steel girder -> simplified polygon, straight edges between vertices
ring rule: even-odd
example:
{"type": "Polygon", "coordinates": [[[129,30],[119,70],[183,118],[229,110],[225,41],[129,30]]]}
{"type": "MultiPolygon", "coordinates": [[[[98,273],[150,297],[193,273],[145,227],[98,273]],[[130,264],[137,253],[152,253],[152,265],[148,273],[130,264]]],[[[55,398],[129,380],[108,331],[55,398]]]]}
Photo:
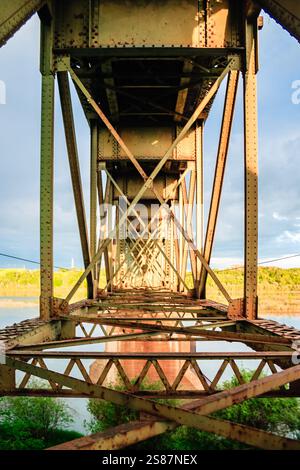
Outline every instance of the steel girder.
{"type": "Polygon", "coordinates": [[[270,389],[283,384],[288,380],[297,380],[300,376],[300,365],[277,374],[275,381],[265,378],[247,385],[246,395],[243,388],[230,391],[221,392],[221,398],[215,397],[216,407],[212,406],[213,398],[203,399],[197,408],[197,413],[184,408],[176,408],[168,405],[164,405],[132,395],[96,385],[55,372],[22,361],[6,357],[6,366],[19,370],[50,381],[52,387],[58,384],[81,391],[87,395],[106,400],[122,406],[128,406],[133,409],[139,411],[175,422],[180,425],[185,425],[209,432],[214,432],[224,437],[238,440],[247,444],[267,449],[295,450],[300,448],[300,442],[287,438],[283,438],[261,430],[205,416],[206,410],[221,409],[250,397],[256,396],[260,391],[270,389]]]}
{"type": "Polygon", "coordinates": [[[24,24],[31,18],[31,16],[41,9],[44,5],[48,4],[46,0],[13,0],[1,0],[0,21],[0,47],[4,45],[17,31],[24,24]]]}
{"type": "Polygon", "coordinates": [[[2,394],[10,395],[80,397],[96,397],[110,400],[118,404],[123,403],[138,410],[167,419],[167,423],[158,422],[156,417],[149,423],[130,424],[122,430],[112,430],[109,435],[100,435],[69,444],[70,448],[110,448],[119,447],[166,431],[179,424],[192,426],[262,448],[298,448],[298,443],[246,427],[202,416],[252,397],[272,397],[299,396],[300,390],[292,384],[299,384],[300,366],[292,366],[295,353],[292,344],[300,334],[297,330],[289,329],[272,322],[258,323],[258,333],[238,333],[240,323],[251,328],[252,322],[228,320],[222,305],[211,307],[207,301],[188,300],[187,296],[165,292],[157,293],[153,303],[148,303],[147,295],[137,290],[135,296],[125,291],[99,301],[86,301],[87,308],[82,302],[82,313],[77,303],[64,318],[36,325],[37,333],[30,338],[21,328],[18,333],[20,340],[9,337],[9,329],[0,334],[7,342],[6,364],[0,367],[0,379],[2,394]],[[159,353],[113,352],[54,351],[57,346],[61,348],[88,344],[92,342],[112,341],[116,344],[130,339],[134,341],[156,339],[178,341],[178,335],[190,342],[214,339],[221,334],[223,339],[243,341],[258,349],[263,345],[265,350],[261,352],[171,353],[159,353]],[[188,414],[178,409],[170,407],[161,407],[156,403],[147,400],[158,398],[201,398],[187,408],[188,414]],[[240,385],[230,390],[221,391],[218,385],[226,369],[231,370],[240,385]],[[124,394],[103,386],[113,369],[118,374],[127,392],[124,394]],[[155,390],[140,387],[152,366],[155,370],[160,382],[155,390]],[[250,382],[244,384],[241,361],[255,361],[255,371],[250,382]],[[193,370],[194,380],[200,381],[195,390],[181,389],[181,383],[188,370],[193,370]],[[169,360],[181,363],[173,383],[165,372],[164,363],[169,360]],[[133,382],[124,365],[128,359],[132,363],[141,361],[140,371],[133,382]],[[102,372],[96,379],[87,369],[90,359],[102,361],[102,372]],[[48,382],[49,388],[31,387],[30,377],[40,377],[48,382]],[[50,358],[53,369],[55,360],[63,363],[64,374],[49,369],[50,358]],[[216,363],[213,375],[203,371],[203,366],[208,363],[216,363]],[[120,299],[127,295],[132,298],[125,309],[120,303],[120,299]],[[24,372],[17,386],[15,379],[15,370],[24,372]],[[74,324],[84,333],[84,337],[75,336],[74,324]],[[102,336],[96,331],[97,318],[101,320],[102,336]],[[281,372],[277,363],[286,368],[281,372]],[[260,376],[268,370],[269,376],[260,376]],[[134,429],[141,429],[141,434],[136,433],[134,429]],[[76,379],[79,372],[83,380],[76,379]],[[197,409],[197,413],[190,415],[191,411],[197,409]],[[35,336],[40,330],[43,336],[35,336]],[[102,313],[96,316],[98,309],[102,313]],[[93,326],[90,330],[87,322],[93,326]],[[120,334],[119,328],[125,330],[120,334]]]}
{"type": "MultiPolygon", "coordinates": [[[[299,366],[292,366],[296,352],[292,342],[299,339],[300,332],[257,321],[257,149],[256,75],[257,69],[257,8],[253,2],[243,2],[240,9],[225,0],[221,11],[217,2],[190,1],[188,10],[185,2],[179,2],[171,10],[171,1],[156,3],[160,20],[165,19],[164,28],[157,28],[157,13],[150,2],[145,2],[148,13],[143,24],[131,24],[135,14],[121,28],[109,19],[122,11],[124,2],[94,1],[54,2],[23,1],[5,2],[0,15],[0,46],[32,15],[46,3],[56,8],[39,11],[42,22],[41,61],[42,86],[41,167],[41,321],[24,323],[0,332],[7,346],[6,363],[0,366],[0,392],[9,395],[83,396],[103,398],[155,416],[150,423],[133,423],[124,428],[113,430],[114,437],[102,435],[83,440],[83,446],[94,448],[122,446],[184,424],[262,448],[299,449],[299,443],[258,430],[210,418],[207,414],[255,396],[299,396],[299,366]],[[243,299],[233,299],[209,265],[217,219],[239,72],[243,72],[245,124],[245,282],[243,299]],[[54,80],[58,76],[68,154],[85,268],[83,274],[65,299],[55,299],[53,291],[53,164],[54,132],[54,80]],[[101,230],[97,233],[97,194],[99,202],[113,203],[116,192],[125,196],[128,204],[124,213],[116,215],[116,229],[124,223],[130,226],[136,203],[153,199],[166,206],[171,225],[172,242],[163,241],[161,222],[157,229],[159,242],[151,235],[148,241],[116,238],[111,209],[100,208],[101,230]],[[203,171],[202,138],[203,126],[216,92],[228,72],[230,73],[226,95],[206,241],[203,248],[203,171]],[[71,76],[91,127],[90,237],[87,232],[72,110],[67,74],[71,76]],[[193,353],[195,342],[224,341],[242,342],[256,351],[244,353],[193,353]],[[189,344],[190,351],[139,353],[117,349],[130,341],[132,345],[144,340],[149,345],[189,344]],[[203,299],[207,273],[211,276],[228,303],[228,307],[203,299]],[[149,397],[202,397],[198,403],[179,409],[151,401],[149,397]],[[104,353],[48,351],[60,347],[68,347],[103,342],[108,346],[104,353]],[[218,385],[226,369],[231,370],[240,385],[229,391],[220,391],[218,385]],[[240,359],[257,361],[251,382],[244,384],[240,359]],[[121,377],[126,393],[103,387],[113,370],[121,377]],[[88,282],[88,300],[68,305],[85,278],[88,282]],[[142,384],[151,370],[155,372],[160,383],[156,390],[141,389],[142,384]],[[92,359],[102,362],[102,370],[96,380],[85,362],[92,359]],[[185,20],[175,38],[172,18],[184,6],[186,14],[177,18],[185,20]],[[189,372],[199,381],[196,390],[180,387],[189,372]],[[32,375],[46,380],[49,389],[29,388],[32,375]],[[48,368],[48,359],[66,362],[63,374],[48,368]],[[133,380],[126,368],[126,361],[143,364],[133,380]],[[185,281],[189,253],[194,286],[190,290],[185,281]],[[99,283],[102,257],[105,261],[106,287],[100,292],[99,283]],[[202,363],[219,362],[210,378],[204,373],[202,363]],[[195,199],[199,205],[197,209],[197,233],[193,241],[193,203],[195,199]],[[166,360],[177,366],[175,377],[171,379],[164,367],[166,360]],[[170,190],[163,172],[176,175],[170,190]],[[139,276],[146,280],[141,290],[133,288],[139,276]],[[16,370],[23,373],[20,384],[16,384],[16,370]],[[71,376],[76,368],[83,380],[71,376]],[[178,220],[175,208],[178,198],[180,215],[178,220]],[[143,183],[135,190],[133,186],[139,178],[143,183]],[[134,35],[128,48],[128,31],[134,35]],[[134,123],[138,123],[134,132],[128,130],[134,123]],[[84,337],[76,336],[76,328],[82,332],[84,337]],[[104,192],[104,172],[108,181],[104,192]],[[270,375],[260,378],[267,368],[270,375]],[[118,179],[118,173],[123,173],[127,177],[118,179]],[[109,350],[113,343],[116,351],[109,350]]],[[[272,14],[298,39],[299,14],[290,1],[260,0],[259,4],[272,14]]],[[[140,11],[142,3],[133,2],[133,12],[140,11]]],[[[142,227],[149,228],[149,216],[145,222],[138,218],[142,227]]]]}
{"type": "Polygon", "coordinates": [[[299,2],[292,0],[258,0],[258,4],[278,23],[300,42],[300,7],[299,2]]]}

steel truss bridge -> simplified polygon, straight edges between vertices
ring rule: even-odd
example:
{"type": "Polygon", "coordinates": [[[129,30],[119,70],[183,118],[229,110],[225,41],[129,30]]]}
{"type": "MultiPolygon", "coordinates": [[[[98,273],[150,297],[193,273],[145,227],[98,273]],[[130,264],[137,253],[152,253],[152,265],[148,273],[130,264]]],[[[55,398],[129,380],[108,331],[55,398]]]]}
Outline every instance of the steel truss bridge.
{"type": "Polygon", "coordinates": [[[6,346],[6,362],[0,365],[0,394],[7,395],[101,398],[140,411],[140,420],[62,445],[56,449],[117,449],[163,433],[182,424],[265,449],[300,449],[300,442],[264,431],[211,417],[212,413],[253,397],[300,397],[300,372],[295,345],[300,338],[298,330],[257,317],[257,139],[256,74],[258,69],[257,36],[262,23],[260,13],[261,7],[299,41],[300,37],[300,4],[293,0],[164,0],[160,1],[82,0],[2,0],[0,7],[0,46],[4,45],[33,14],[39,14],[41,25],[41,146],[40,243],[41,276],[40,316],[0,330],[0,339],[6,346]],[[244,296],[240,299],[233,299],[210,266],[210,261],[218,214],[239,76],[243,82],[244,119],[245,233],[244,296]],[[53,289],[53,200],[55,79],[58,84],[84,267],[83,273],[65,299],[54,298],[53,289]],[[208,221],[203,238],[203,158],[202,145],[204,125],[215,96],[223,80],[227,83],[208,221]],[[70,79],[75,87],[90,127],[90,218],[87,226],[70,88],[70,79]],[[209,341],[245,344],[244,352],[220,352],[201,350],[209,341]],[[224,297],[224,305],[206,298],[206,280],[210,276],[224,297]],[[240,384],[231,390],[221,390],[221,378],[228,369],[240,384]],[[250,361],[254,372],[250,381],[245,384],[241,369],[245,360],[250,361]],[[183,398],[185,405],[177,407],[158,403],[155,398],[183,398]],[[74,295],[86,280],[87,298],[74,303],[74,295]],[[125,391],[115,390],[109,381],[118,375],[125,391]],[[146,385],[149,372],[157,374],[157,387],[146,385]],[[105,350],[89,352],[85,345],[103,344],[105,350]],[[49,388],[43,388],[31,381],[32,377],[44,379],[49,388]],[[185,283],[188,265],[192,273],[192,289],[185,283]],[[100,273],[105,275],[105,288],[99,288],[100,273]],[[160,206],[153,217],[150,209],[153,202],[160,206]],[[172,377],[166,369],[165,363],[172,364],[172,377]],[[147,212],[138,211],[138,203],[143,203],[147,212]],[[91,361],[101,366],[96,375],[91,361]],[[126,236],[120,236],[120,229],[126,227],[126,236]],[[130,369],[133,365],[136,373],[133,380],[130,369]]]}

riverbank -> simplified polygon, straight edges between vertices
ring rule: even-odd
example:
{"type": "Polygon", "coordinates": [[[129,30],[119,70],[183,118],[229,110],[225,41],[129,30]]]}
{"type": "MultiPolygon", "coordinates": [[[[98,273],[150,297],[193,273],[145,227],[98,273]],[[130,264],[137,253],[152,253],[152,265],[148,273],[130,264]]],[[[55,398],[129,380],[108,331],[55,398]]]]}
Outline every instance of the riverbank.
{"type": "MultiPolygon", "coordinates": [[[[259,307],[260,314],[266,313],[292,315],[300,313],[300,268],[287,269],[268,267],[260,267],[258,273],[258,285],[259,307]]],[[[40,286],[39,276],[40,276],[39,270],[11,269],[0,269],[0,306],[5,308],[28,307],[36,305],[38,301],[40,286]]],[[[236,269],[214,270],[227,289],[232,298],[238,298],[243,296],[243,271],[240,267],[236,269]]],[[[80,276],[81,271],[77,269],[71,269],[69,270],[59,270],[54,273],[54,296],[61,298],[65,297],[80,276]]],[[[208,278],[207,291],[207,297],[220,302],[224,302],[222,295],[215,286],[211,278],[208,278]]],[[[86,297],[86,288],[85,283],[78,291],[73,301],[79,300],[86,297]]],[[[192,284],[192,277],[189,272],[187,278],[187,283],[191,288],[192,284]]],[[[104,272],[101,280],[100,286],[104,286],[104,272]]]]}
{"type": "MultiPolygon", "coordinates": [[[[258,289],[259,311],[260,315],[268,314],[277,315],[300,315],[300,268],[294,268],[286,269],[274,267],[259,267],[258,272],[258,289]]],[[[243,297],[243,268],[219,270],[215,271],[219,278],[226,288],[232,298],[239,298],[243,297]]],[[[212,299],[219,302],[224,303],[224,297],[216,287],[212,279],[208,275],[207,289],[206,294],[207,298],[212,299]]],[[[190,286],[192,281],[190,273],[188,278],[190,286]]]]}

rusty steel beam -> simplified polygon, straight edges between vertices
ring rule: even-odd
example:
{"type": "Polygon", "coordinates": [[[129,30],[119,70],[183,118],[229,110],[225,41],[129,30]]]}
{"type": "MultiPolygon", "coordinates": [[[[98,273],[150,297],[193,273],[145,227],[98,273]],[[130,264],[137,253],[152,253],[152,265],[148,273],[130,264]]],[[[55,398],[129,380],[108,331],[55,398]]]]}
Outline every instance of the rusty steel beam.
{"type": "Polygon", "coordinates": [[[255,319],[257,316],[257,280],[258,244],[258,147],[257,124],[257,106],[256,83],[256,73],[257,25],[256,21],[250,20],[245,23],[246,50],[245,55],[245,68],[243,74],[244,117],[244,160],[245,182],[245,208],[244,223],[245,227],[244,270],[244,314],[247,319],[255,319]]]}
{"type": "MultiPolygon", "coordinates": [[[[186,226],[187,232],[190,238],[193,239],[193,233],[192,222],[194,203],[195,194],[196,188],[196,172],[194,167],[190,174],[190,182],[189,193],[187,196],[187,192],[186,183],[183,179],[182,186],[183,202],[184,204],[186,220],[186,226]]],[[[191,263],[192,273],[194,288],[196,288],[196,275],[197,277],[196,268],[197,260],[193,251],[188,249],[187,245],[188,244],[184,243],[183,248],[182,262],[181,269],[181,274],[184,280],[186,277],[188,254],[190,255],[190,259],[191,263]]]]}
{"type": "MultiPolygon", "coordinates": [[[[111,335],[92,337],[92,336],[69,339],[62,339],[55,341],[50,341],[31,343],[24,344],[20,343],[21,350],[40,350],[56,348],[60,348],[74,346],[81,346],[89,344],[93,344],[109,342],[114,341],[136,341],[134,340],[142,341],[146,340],[149,341],[151,337],[161,335],[161,332],[149,332],[143,333],[132,333],[117,335],[111,335]]],[[[17,344],[10,346],[13,347],[18,347],[19,343],[15,343],[17,344]]]]}
{"type": "MultiPolygon", "coordinates": [[[[156,356],[155,354],[138,354],[134,355],[125,353],[115,354],[79,352],[34,352],[30,351],[11,351],[7,356],[22,358],[27,362],[31,361],[31,365],[39,365],[46,370],[45,359],[58,359],[68,360],[64,375],[69,377],[73,367],[77,365],[85,381],[89,383],[94,382],[86,370],[83,361],[88,359],[107,361],[101,374],[96,381],[97,385],[103,385],[108,378],[112,368],[116,368],[125,386],[126,391],[140,396],[163,397],[177,396],[195,398],[204,391],[209,395],[220,391],[217,387],[226,368],[231,368],[234,375],[238,380],[240,385],[245,383],[236,360],[247,359],[253,359],[259,363],[251,377],[250,382],[257,380],[267,365],[272,374],[278,374],[274,362],[283,361],[291,366],[293,354],[271,357],[267,356],[262,358],[257,356],[243,357],[223,357],[221,366],[214,372],[213,377],[209,378],[204,375],[200,367],[199,361],[205,359],[205,355],[200,357],[189,354],[170,355],[166,354],[156,356]],[[132,383],[123,366],[123,360],[144,361],[143,369],[134,377],[134,383],[132,383]],[[178,390],[188,369],[196,374],[195,379],[199,378],[200,391],[196,389],[191,389],[178,390]],[[151,366],[155,369],[159,377],[156,390],[148,389],[140,390],[141,384],[146,377],[151,366]],[[170,382],[165,374],[160,361],[167,361],[180,361],[177,375],[170,382]]],[[[30,378],[30,374],[28,372],[17,389],[26,393],[25,388],[30,378]]],[[[296,388],[292,390],[293,395],[299,394],[300,390],[296,388]]],[[[49,381],[53,390],[58,388],[50,381],[49,381]]],[[[216,354],[211,360],[220,359],[216,354]]]]}
{"type": "Polygon", "coordinates": [[[110,318],[103,320],[100,315],[95,317],[90,314],[78,314],[74,313],[66,317],[62,314],[60,318],[65,318],[70,320],[98,324],[102,324],[139,330],[156,331],[174,333],[204,337],[208,339],[222,340],[249,343],[274,344],[290,345],[290,340],[286,338],[274,335],[274,336],[224,331],[210,331],[206,329],[201,329],[201,327],[177,327],[165,325],[150,324],[139,322],[119,320],[120,319],[110,318]]]}
{"type": "MultiPolygon", "coordinates": [[[[86,268],[90,263],[90,254],[88,236],[82,186],[76,138],[71,96],[68,76],[66,72],[59,72],[57,75],[61,105],[65,134],[68,156],[71,177],[76,211],[84,265],[86,268]]],[[[93,298],[93,277],[91,272],[87,277],[88,293],[89,298],[93,298]]]]}
{"type": "MultiPolygon", "coordinates": [[[[100,203],[100,210],[102,213],[100,232],[98,250],[102,242],[106,239],[107,235],[108,217],[108,209],[101,209],[101,204],[108,205],[111,198],[112,187],[110,182],[107,178],[105,192],[103,199],[103,193],[101,199],[102,203],[100,203]]],[[[109,255],[108,246],[106,246],[103,251],[106,279],[108,284],[112,278],[111,265],[109,255]]],[[[98,190],[99,199],[101,196],[98,190]]],[[[100,256],[99,263],[101,260],[102,256],[100,256]]]]}
{"type": "MultiPolygon", "coordinates": [[[[98,146],[98,124],[97,120],[91,120],[90,123],[90,188],[90,257],[93,258],[96,252],[96,247],[97,239],[96,241],[97,231],[97,168],[98,146]]],[[[95,298],[97,294],[97,284],[96,280],[97,272],[97,266],[95,265],[91,273],[93,280],[93,293],[89,294],[89,298],[95,298]]],[[[87,263],[86,268],[89,263],[87,263]]]]}
{"type": "MultiPolygon", "coordinates": [[[[15,382],[11,380],[11,386],[7,380],[10,379],[6,371],[4,372],[5,376],[6,384],[1,381],[1,375],[3,366],[0,366],[0,382],[2,395],[5,396],[39,397],[68,398],[87,398],[86,394],[81,392],[76,392],[69,389],[58,388],[54,390],[51,388],[28,388],[28,385],[24,388],[15,388],[15,382]]],[[[212,396],[223,391],[221,388],[217,390],[208,392],[204,390],[170,390],[166,391],[162,390],[138,390],[133,392],[135,396],[152,400],[157,399],[197,400],[212,396]]],[[[289,398],[293,397],[300,398],[299,388],[298,390],[289,389],[285,390],[280,389],[262,394],[256,397],[256,399],[267,398],[289,398]]],[[[13,369],[6,368],[11,372],[15,375],[13,369]]]]}
{"type": "MultiPolygon", "coordinates": [[[[193,322],[195,328],[200,326],[204,329],[210,328],[225,327],[235,325],[236,321],[225,320],[222,318],[223,321],[219,321],[220,317],[216,317],[212,320],[208,317],[199,318],[196,316],[189,317],[185,316],[174,316],[173,313],[171,317],[161,316],[157,316],[156,312],[154,316],[143,316],[138,314],[140,313],[138,309],[129,312],[125,309],[116,312],[110,315],[105,314],[101,315],[102,322],[113,320],[128,321],[142,321],[140,322],[150,321],[155,323],[172,322],[175,324],[179,324],[179,322],[182,327],[184,322],[193,322]],[[210,323],[204,324],[203,325],[203,320],[210,323]],[[135,314],[139,316],[132,316],[135,314]]],[[[94,309],[90,309],[89,312],[94,313],[94,309]]],[[[106,311],[106,308],[102,309],[106,311]]]]}
{"type": "MultiPolygon", "coordinates": [[[[172,194],[177,188],[179,186],[189,170],[187,169],[186,169],[171,189],[164,200],[164,204],[166,204],[169,200],[172,194]]],[[[109,283],[105,286],[105,289],[110,285],[114,277],[116,277],[126,262],[125,258],[118,267],[109,283]]],[[[151,226],[152,223],[156,216],[157,215],[154,215],[149,222],[141,235],[141,238],[151,226]]],[[[131,249],[133,250],[134,249],[138,246],[139,240],[137,240],[134,244],[131,249]]],[[[155,235],[155,232],[151,232],[150,239],[155,235]]],[[[140,254],[144,251],[143,247],[140,252],[140,254]]],[[[126,271],[123,277],[125,277],[127,273],[127,271],[126,271]]],[[[120,222],[118,222],[118,225],[120,225],[120,222]]],[[[132,296],[129,297],[132,299],[132,296]]]]}
{"type": "MultiPolygon", "coordinates": [[[[178,279],[188,291],[188,287],[186,284],[184,278],[186,277],[179,274],[172,262],[161,247],[159,243],[154,237],[153,239],[153,232],[150,237],[147,241],[151,240],[152,238],[155,245],[161,253],[168,264],[171,267],[178,279]]],[[[105,174],[106,172],[107,177],[116,188],[117,190],[124,199],[127,205],[130,206],[130,203],[120,187],[107,169],[105,169],[105,174]]],[[[132,211],[135,215],[143,227],[145,232],[147,229],[145,226],[145,224],[139,215],[133,207],[132,211]]],[[[138,243],[139,241],[139,234],[135,228],[134,226],[134,228],[135,233],[138,237],[138,243]]],[[[147,242],[144,246],[144,247],[147,246],[147,242]]],[[[140,253],[138,254],[141,254],[141,250],[140,253]]],[[[131,251],[132,253],[132,248],[131,251]]]]}
{"type": "MultiPolygon", "coordinates": [[[[199,252],[203,253],[205,259],[205,255],[203,249],[203,238],[204,216],[204,189],[203,166],[203,128],[204,124],[197,124],[196,127],[196,245],[199,252]]],[[[199,282],[201,269],[201,264],[199,259],[197,259],[196,280],[196,297],[199,298],[200,296],[199,282]]]]}
{"type": "Polygon", "coordinates": [[[114,450],[130,446],[150,438],[161,434],[167,431],[176,428],[174,424],[170,422],[148,421],[138,421],[120,425],[103,432],[98,433],[57,445],[47,449],[47,450],[60,451],[83,450],[114,450]]]}
{"type": "MultiPolygon", "coordinates": [[[[266,359],[276,359],[280,358],[291,359],[294,353],[293,351],[277,351],[257,352],[253,351],[245,352],[154,352],[124,352],[74,351],[36,351],[22,348],[20,351],[15,349],[7,351],[7,355],[10,357],[27,358],[36,358],[41,357],[45,359],[49,358],[66,359],[76,358],[87,359],[109,359],[114,358],[122,360],[125,359],[139,360],[143,359],[148,360],[167,360],[171,359],[175,360],[186,359],[208,360],[233,359],[249,360],[266,359]]],[[[69,347],[68,341],[65,346],[69,347]]],[[[71,342],[74,340],[68,340],[71,342]]]]}
{"type": "MultiPolygon", "coordinates": [[[[243,51],[243,47],[233,47],[229,48],[215,47],[202,48],[192,47],[180,47],[180,55],[177,47],[159,47],[159,58],[158,56],[157,47],[116,47],[88,48],[83,47],[79,48],[74,48],[70,47],[64,48],[54,48],[54,52],[58,55],[68,55],[77,57],[102,58],[109,58],[113,57],[118,60],[123,59],[134,60],[138,58],[140,60],[153,60],[151,59],[159,60],[182,57],[190,58],[201,57],[220,57],[224,56],[224,52],[232,55],[241,53],[243,51]]],[[[185,76],[183,72],[181,76],[185,76]]]]}
{"type": "MultiPolygon", "coordinates": [[[[204,398],[200,404],[200,410],[196,413],[187,409],[174,407],[157,403],[146,399],[142,399],[136,396],[89,383],[49,370],[7,357],[6,362],[7,366],[53,382],[66,387],[83,392],[88,396],[110,401],[121,406],[128,406],[137,411],[141,411],[151,415],[158,416],[169,421],[175,421],[177,424],[189,426],[209,432],[215,433],[221,436],[249,444],[250,445],[266,449],[289,450],[300,450],[300,442],[292,439],[280,437],[270,433],[246,426],[205,416],[201,413],[206,413],[205,409],[204,398]]],[[[270,378],[276,377],[276,381],[269,380],[269,382],[258,380],[246,385],[252,390],[247,393],[247,397],[259,395],[260,390],[271,390],[275,387],[286,383],[290,380],[297,380],[300,376],[300,366],[295,366],[287,371],[276,374],[270,378]]],[[[228,406],[229,397],[235,389],[227,391],[227,397],[223,399],[224,407],[228,406]]],[[[243,392],[234,398],[236,403],[239,398],[243,399],[243,392]]],[[[211,401],[207,406],[211,410],[211,401]]]]}
{"type": "Polygon", "coordinates": [[[7,332],[7,336],[1,336],[1,340],[5,342],[5,347],[7,350],[37,343],[41,343],[45,341],[55,341],[62,336],[62,324],[60,321],[44,322],[39,321],[35,320],[30,320],[23,323],[16,325],[12,332],[11,337],[9,331],[7,332]],[[20,325],[22,329],[17,328],[20,325]]]}
{"type": "Polygon", "coordinates": [[[1,0],[0,19],[0,48],[35,14],[39,10],[46,4],[49,3],[45,0],[20,0],[16,1],[8,0],[1,0]]]}
{"type": "MultiPolygon", "coordinates": [[[[228,77],[221,129],[213,185],[205,240],[203,254],[207,262],[210,263],[211,256],[215,234],[223,184],[228,151],[234,111],[238,83],[239,71],[231,71],[228,77]]],[[[200,282],[199,289],[201,298],[205,298],[205,289],[207,277],[207,272],[204,266],[202,265],[200,273],[200,282]]]]}
{"type": "Polygon", "coordinates": [[[300,5],[298,1],[292,0],[257,0],[257,3],[278,23],[300,42],[300,5]]]}
{"type": "MultiPolygon", "coordinates": [[[[115,93],[115,96],[119,94],[128,98],[131,100],[139,103],[148,105],[153,108],[161,111],[162,112],[147,111],[147,113],[133,112],[132,113],[124,112],[119,114],[126,115],[156,115],[160,116],[161,115],[165,115],[174,116],[174,120],[182,119],[188,121],[187,117],[183,115],[183,113],[176,111],[178,110],[173,111],[158,104],[150,100],[135,96],[133,93],[129,93],[123,90],[118,87],[113,86],[107,83],[103,86],[106,88],[107,92],[109,91],[115,93]]],[[[111,118],[112,122],[115,120],[111,118]]],[[[114,115],[111,116],[114,117],[114,115]]]]}
{"type": "MultiPolygon", "coordinates": [[[[217,91],[227,73],[235,66],[234,60],[231,60],[220,76],[214,83],[207,94],[202,100],[188,121],[149,177],[142,168],[137,160],[130,151],[108,119],[70,66],[62,59],[59,65],[59,70],[68,70],[74,82],[86,97],[88,101],[103,122],[117,141],[144,180],[144,184],[129,206],[127,210],[122,216],[119,221],[120,226],[126,219],[127,215],[141,198],[145,191],[149,188],[162,205],[163,199],[153,186],[153,181],[168,160],[172,152],[194,123],[203,110],[213,97],[217,91]]],[[[214,272],[210,267],[184,229],[173,213],[169,211],[170,217],[186,240],[189,246],[200,260],[226,299],[230,302],[231,299],[228,293],[214,272]]],[[[66,303],[70,300],[78,289],[81,284],[97,262],[101,255],[104,248],[110,244],[111,240],[109,236],[107,241],[99,248],[95,256],[66,298],[66,303]]],[[[116,226],[113,233],[120,227],[116,226]]]]}
{"type": "Polygon", "coordinates": [[[91,435],[81,438],[75,439],[66,443],[49,448],[47,450],[63,451],[94,450],[111,450],[122,449],[148,439],[152,437],[160,435],[168,431],[174,430],[177,426],[173,423],[161,421],[141,421],[137,422],[131,422],[124,425],[118,426],[111,428],[104,432],[91,435]]]}
{"type": "Polygon", "coordinates": [[[54,108],[55,92],[52,57],[53,24],[48,24],[41,22],[41,52],[40,67],[42,83],[41,112],[41,131],[40,164],[40,285],[40,318],[44,320],[50,319],[53,307],[53,215],[54,193],[54,108]]]}

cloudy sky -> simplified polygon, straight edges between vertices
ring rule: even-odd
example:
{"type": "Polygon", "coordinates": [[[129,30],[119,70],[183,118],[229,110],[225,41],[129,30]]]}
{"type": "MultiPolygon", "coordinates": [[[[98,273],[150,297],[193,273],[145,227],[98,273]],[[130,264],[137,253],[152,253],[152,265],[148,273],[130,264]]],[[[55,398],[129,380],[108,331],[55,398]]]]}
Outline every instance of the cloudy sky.
{"type": "MultiPolygon", "coordinates": [[[[266,260],[300,253],[300,104],[294,104],[292,100],[293,88],[300,79],[300,46],[292,37],[266,15],[264,15],[264,27],[260,34],[260,70],[258,75],[259,141],[259,260],[266,260]]],[[[0,104],[0,145],[1,167],[0,203],[0,252],[37,260],[39,259],[39,174],[40,106],[39,45],[39,24],[37,18],[32,18],[0,52],[0,80],[6,84],[6,104],[0,104]]],[[[234,122],[214,251],[213,265],[221,267],[240,263],[243,256],[243,150],[241,80],[234,122]]],[[[56,112],[57,121],[55,143],[55,265],[70,267],[72,257],[78,267],[82,265],[77,227],[59,105],[57,101],[56,112]]],[[[213,175],[224,92],[224,85],[216,99],[205,129],[205,207],[207,212],[213,175]]],[[[83,183],[87,189],[89,168],[89,138],[88,127],[76,98],[74,105],[83,183]]],[[[0,267],[35,266],[0,257],[0,267]]],[[[300,256],[274,264],[286,267],[300,265],[300,256]]],[[[88,197],[86,197],[86,209],[88,212],[88,197]]]]}

